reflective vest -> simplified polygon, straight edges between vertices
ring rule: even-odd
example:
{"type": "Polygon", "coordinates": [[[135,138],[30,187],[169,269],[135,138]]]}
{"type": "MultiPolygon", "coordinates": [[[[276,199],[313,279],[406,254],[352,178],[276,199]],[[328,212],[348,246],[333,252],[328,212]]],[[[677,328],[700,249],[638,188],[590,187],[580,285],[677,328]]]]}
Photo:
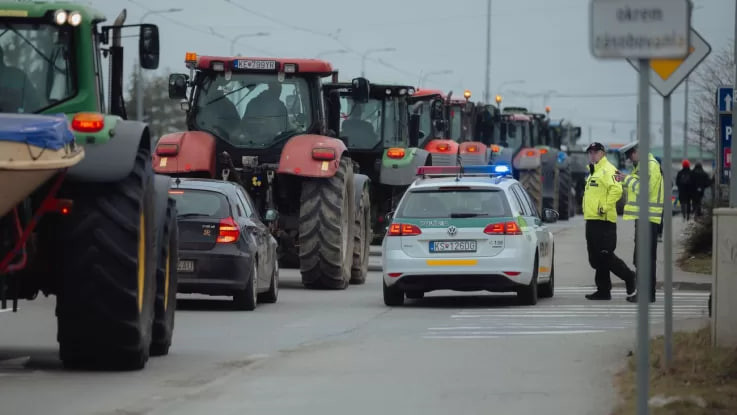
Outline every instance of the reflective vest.
{"type": "Polygon", "coordinates": [[[616,223],[617,219],[616,204],[621,197],[623,192],[621,183],[615,180],[616,169],[605,156],[600,161],[594,165],[594,171],[587,179],[583,199],[583,212],[585,220],[598,220],[616,223]]]}
{"type": "MultiPolygon", "coordinates": [[[[662,217],[664,206],[664,189],[663,178],[660,165],[652,154],[648,154],[649,170],[649,201],[648,206],[650,222],[658,224],[662,223],[662,217]]],[[[632,174],[628,175],[624,182],[624,186],[627,191],[627,202],[624,207],[623,220],[638,220],[639,208],[637,204],[637,198],[640,184],[638,174],[639,163],[633,170],[632,174]]]]}

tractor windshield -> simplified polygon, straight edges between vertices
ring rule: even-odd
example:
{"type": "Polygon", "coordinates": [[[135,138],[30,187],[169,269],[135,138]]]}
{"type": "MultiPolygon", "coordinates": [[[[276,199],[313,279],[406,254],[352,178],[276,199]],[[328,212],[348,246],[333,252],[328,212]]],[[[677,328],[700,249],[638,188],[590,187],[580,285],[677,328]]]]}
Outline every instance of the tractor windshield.
{"type": "Polygon", "coordinates": [[[294,135],[307,132],[313,119],[311,97],[308,83],[304,78],[287,76],[282,82],[277,79],[277,75],[233,73],[226,78],[222,72],[205,75],[195,96],[194,113],[194,124],[197,129],[210,132],[234,146],[242,148],[267,148],[286,141],[294,135]]]}
{"type": "Polygon", "coordinates": [[[0,112],[13,113],[35,113],[74,96],[76,92],[74,79],[72,75],[70,61],[72,54],[70,44],[71,30],[67,28],[37,22],[31,23],[9,22],[0,20],[0,112]]]}
{"type": "Polygon", "coordinates": [[[527,122],[512,121],[502,122],[501,124],[499,144],[504,147],[515,149],[521,148],[527,141],[527,137],[529,137],[529,126],[527,122]]]}
{"type": "Polygon", "coordinates": [[[459,105],[454,105],[450,107],[449,113],[450,133],[450,138],[456,142],[460,142],[462,138],[463,122],[463,107],[459,105]]]}
{"type": "Polygon", "coordinates": [[[356,103],[348,96],[342,96],[341,101],[342,112],[341,117],[340,134],[346,141],[348,148],[354,150],[368,150],[406,145],[407,138],[406,127],[406,117],[400,114],[398,99],[394,98],[387,98],[383,100],[371,99],[366,103],[356,103]]]}

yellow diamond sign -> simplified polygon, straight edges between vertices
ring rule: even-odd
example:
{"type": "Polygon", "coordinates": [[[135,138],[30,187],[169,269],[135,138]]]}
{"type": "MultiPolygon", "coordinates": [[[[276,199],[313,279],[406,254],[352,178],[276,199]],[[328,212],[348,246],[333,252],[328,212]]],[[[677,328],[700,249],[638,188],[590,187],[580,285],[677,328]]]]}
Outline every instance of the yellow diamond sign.
{"type": "MultiPolygon", "coordinates": [[[[650,61],[650,66],[656,74],[660,76],[663,80],[667,80],[680,66],[688,57],[681,59],[655,59],[650,61]]],[[[695,49],[692,45],[689,49],[689,56],[695,51],[695,49]]]]}
{"type": "MultiPolygon", "coordinates": [[[[711,49],[708,44],[695,30],[691,29],[689,43],[690,41],[689,53],[685,58],[677,59],[654,59],[650,60],[650,85],[658,91],[663,96],[669,96],[688,76],[701,62],[710,53],[711,49]]],[[[636,61],[628,59],[629,63],[636,69],[638,68],[636,61]]]]}

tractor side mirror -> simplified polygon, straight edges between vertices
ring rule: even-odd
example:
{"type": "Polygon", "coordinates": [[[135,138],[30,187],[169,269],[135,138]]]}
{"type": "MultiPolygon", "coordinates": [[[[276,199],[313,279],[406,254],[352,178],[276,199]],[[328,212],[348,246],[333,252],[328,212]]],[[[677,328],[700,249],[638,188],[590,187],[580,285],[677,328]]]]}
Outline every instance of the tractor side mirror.
{"type": "Polygon", "coordinates": [[[269,222],[275,222],[278,218],[278,212],[274,209],[268,209],[265,213],[264,217],[264,221],[268,223],[269,222]]]}
{"type": "Polygon", "coordinates": [[[170,74],[169,79],[169,87],[168,85],[169,97],[171,99],[186,99],[186,94],[188,79],[188,75],[184,74],[170,74]]]}
{"type": "Polygon", "coordinates": [[[577,139],[581,137],[581,127],[575,127],[573,130],[573,135],[575,139],[577,139]]]}
{"type": "Polygon", "coordinates": [[[147,69],[157,69],[159,65],[160,48],[158,26],[151,24],[143,24],[140,26],[139,41],[139,61],[142,68],[147,69]]]}
{"type": "Polygon", "coordinates": [[[352,79],[352,86],[351,97],[354,102],[359,103],[366,103],[369,101],[370,89],[369,81],[364,78],[361,77],[352,79]]]}

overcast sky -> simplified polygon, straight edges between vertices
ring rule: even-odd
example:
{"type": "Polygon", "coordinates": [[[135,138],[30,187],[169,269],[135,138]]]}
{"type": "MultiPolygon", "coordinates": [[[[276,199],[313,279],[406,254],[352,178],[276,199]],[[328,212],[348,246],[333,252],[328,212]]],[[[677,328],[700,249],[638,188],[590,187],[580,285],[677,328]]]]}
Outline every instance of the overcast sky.
{"type": "MultiPolygon", "coordinates": [[[[427,75],[424,87],[452,90],[459,97],[466,88],[472,90],[474,101],[483,99],[486,43],[486,0],[374,0],[370,1],[330,0],[290,1],[216,0],[96,0],[87,1],[107,15],[110,24],[123,7],[128,11],[127,24],[138,23],[147,11],[181,8],[180,12],[147,14],[145,22],[159,24],[162,49],[159,73],[185,72],[183,60],[186,51],[216,55],[229,55],[232,39],[238,35],[268,32],[267,36],[241,38],[235,45],[235,52],[248,56],[315,57],[320,54],[340,70],[341,79],[350,79],[361,74],[361,54],[371,48],[396,48],[395,52],[371,53],[366,62],[366,76],[369,80],[418,84],[423,75],[452,69],[452,74],[427,75]],[[326,53],[341,49],[351,49],[348,53],[326,53]]],[[[589,129],[595,139],[606,142],[628,142],[635,128],[636,106],[636,72],[627,62],[595,59],[589,49],[588,0],[492,0],[491,97],[498,93],[504,97],[503,105],[522,105],[536,111],[544,111],[543,93],[553,90],[547,100],[554,118],[566,118],[583,127],[583,139],[588,141],[589,129]],[[563,97],[555,95],[612,94],[632,93],[631,97],[563,97]],[[516,93],[537,94],[535,99],[516,93]]],[[[731,0],[696,0],[691,24],[712,47],[712,53],[727,47],[734,36],[735,1],[731,0]]],[[[684,88],[682,84],[673,96],[673,138],[676,145],[682,142],[684,88]]],[[[660,97],[653,91],[651,115],[653,132],[659,134],[662,122],[660,97]]],[[[128,75],[136,57],[137,39],[129,38],[125,40],[128,75]]]]}

